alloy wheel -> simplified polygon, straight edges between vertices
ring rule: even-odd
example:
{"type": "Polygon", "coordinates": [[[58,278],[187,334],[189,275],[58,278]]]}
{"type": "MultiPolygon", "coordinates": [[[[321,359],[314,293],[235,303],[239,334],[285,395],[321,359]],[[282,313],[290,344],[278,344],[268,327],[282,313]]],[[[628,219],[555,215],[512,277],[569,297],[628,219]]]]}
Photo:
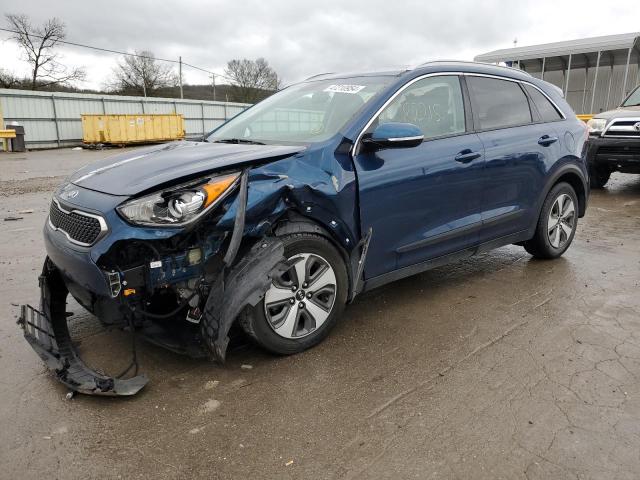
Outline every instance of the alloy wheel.
{"type": "Polygon", "coordinates": [[[552,246],[557,249],[564,247],[571,237],[576,223],[576,215],[574,201],[568,194],[561,194],[555,200],[549,214],[547,227],[549,241],[552,246]]]}
{"type": "Polygon", "coordinates": [[[335,273],[329,262],[317,254],[303,253],[294,255],[288,261],[293,264],[291,268],[275,279],[265,295],[264,302],[265,315],[270,326],[279,336],[290,339],[297,339],[308,335],[320,328],[326,321],[330,315],[335,302],[337,285],[335,273]]]}

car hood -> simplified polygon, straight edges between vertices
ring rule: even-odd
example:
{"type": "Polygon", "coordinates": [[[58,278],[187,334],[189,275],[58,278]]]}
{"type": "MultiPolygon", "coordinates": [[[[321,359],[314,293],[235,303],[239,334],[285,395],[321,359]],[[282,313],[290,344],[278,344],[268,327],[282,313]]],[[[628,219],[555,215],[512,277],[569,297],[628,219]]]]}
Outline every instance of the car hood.
{"type": "Polygon", "coordinates": [[[613,110],[608,111],[599,113],[593,116],[595,118],[600,118],[608,120],[615,118],[640,117],[640,106],[631,106],[629,107],[623,107],[617,108],[613,110]]]}
{"type": "Polygon", "coordinates": [[[245,165],[252,162],[284,158],[305,150],[304,146],[291,146],[231,144],[182,141],[140,149],[109,157],[86,166],[74,173],[68,180],[72,183],[81,187],[113,195],[134,195],[161,185],[198,174],[245,165]]]}

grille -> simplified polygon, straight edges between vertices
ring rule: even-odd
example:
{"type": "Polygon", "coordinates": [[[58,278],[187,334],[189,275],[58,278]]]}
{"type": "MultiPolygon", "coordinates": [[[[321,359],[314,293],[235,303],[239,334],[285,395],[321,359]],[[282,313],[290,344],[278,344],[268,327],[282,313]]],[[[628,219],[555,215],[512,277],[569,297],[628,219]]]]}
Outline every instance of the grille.
{"type": "Polygon", "coordinates": [[[635,138],[640,139],[640,119],[623,119],[619,120],[614,120],[605,132],[603,136],[608,137],[635,138]]]}
{"type": "Polygon", "coordinates": [[[627,156],[635,156],[640,157],[640,144],[637,146],[607,146],[605,145],[600,147],[597,152],[597,155],[627,156]]]}
{"type": "Polygon", "coordinates": [[[51,203],[49,219],[50,223],[55,229],[66,233],[69,239],[74,243],[86,246],[92,245],[98,238],[104,229],[103,227],[104,223],[90,214],[82,214],[75,210],[68,212],[62,209],[55,200],[51,203]]]}

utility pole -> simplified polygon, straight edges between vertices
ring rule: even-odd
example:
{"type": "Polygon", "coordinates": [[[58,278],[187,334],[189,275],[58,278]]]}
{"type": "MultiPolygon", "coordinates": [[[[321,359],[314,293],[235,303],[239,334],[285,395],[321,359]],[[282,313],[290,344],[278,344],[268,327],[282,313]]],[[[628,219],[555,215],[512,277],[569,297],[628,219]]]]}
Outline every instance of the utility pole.
{"type": "Polygon", "coordinates": [[[180,98],[183,99],[183,87],[182,68],[182,59],[180,55],[179,58],[179,76],[180,94],[180,98]]]}
{"type": "Polygon", "coordinates": [[[215,78],[215,74],[212,73],[211,78],[212,76],[212,81],[213,97],[213,101],[216,101],[216,87],[215,78]]]}

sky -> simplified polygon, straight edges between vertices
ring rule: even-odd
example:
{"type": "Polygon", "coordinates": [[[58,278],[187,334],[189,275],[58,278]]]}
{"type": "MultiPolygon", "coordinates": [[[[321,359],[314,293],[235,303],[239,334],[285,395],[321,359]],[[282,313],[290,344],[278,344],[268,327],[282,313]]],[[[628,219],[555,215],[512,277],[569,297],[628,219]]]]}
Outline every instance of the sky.
{"type": "MultiPolygon", "coordinates": [[[[429,60],[444,59],[472,60],[475,55],[496,49],[513,47],[514,38],[522,46],[594,36],[640,31],[640,2],[617,2],[615,8],[602,1],[584,0],[483,0],[418,1],[414,0],[326,0],[309,2],[304,0],[183,0],[176,2],[111,0],[107,2],[79,1],[23,0],[19,2],[6,2],[1,11],[0,25],[7,27],[3,14],[16,13],[29,15],[34,23],[40,23],[51,17],[61,18],[67,26],[67,40],[121,51],[148,50],[163,58],[182,58],[186,62],[223,75],[226,62],[232,59],[265,57],[287,85],[318,73],[344,71],[363,71],[416,65],[429,60]]],[[[119,56],[73,47],[60,47],[59,52],[65,65],[85,67],[88,77],[77,87],[99,89],[106,84],[119,56]]],[[[22,76],[30,72],[18,47],[5,32],[0,32],[0,67],[22,76]]],[[[185,67],[183,73],[185,83],[210,83],[206,74],[185,67]]]]}

